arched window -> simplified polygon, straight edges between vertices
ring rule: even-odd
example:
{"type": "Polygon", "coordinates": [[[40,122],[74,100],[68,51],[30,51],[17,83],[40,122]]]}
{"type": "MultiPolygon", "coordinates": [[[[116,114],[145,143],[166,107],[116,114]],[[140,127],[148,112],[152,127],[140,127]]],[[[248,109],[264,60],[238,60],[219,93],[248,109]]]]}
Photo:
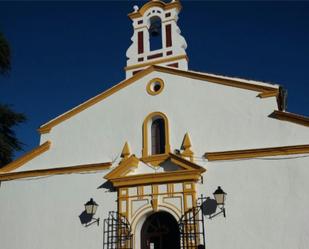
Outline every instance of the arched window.
{"type": "Polygon", "coordinates": [[[143,123],[143,143],[142,156],[145,158],[153,156],[153,155],[166,154],[170,152],[169,133],[169,123],[166,115],[160,112],[153,112],[148,115],[145,119],[143,123]]]}
{"type": "Polygon", "coordinates": [[[150,18],[149,33],[150,51],[152,51],[157,50],[162,48],[162,27],[161,22],[162,24],[160,17],[156,16],[154,16],[150,18]]]}
{"type": "Polygon", "coordinates": [[[151,127],[151,153],[152,155],[159,154],[163,154],[165,151],[165,134],[164,121],[162,118],[158,118],[153,121],[151,127]]]}

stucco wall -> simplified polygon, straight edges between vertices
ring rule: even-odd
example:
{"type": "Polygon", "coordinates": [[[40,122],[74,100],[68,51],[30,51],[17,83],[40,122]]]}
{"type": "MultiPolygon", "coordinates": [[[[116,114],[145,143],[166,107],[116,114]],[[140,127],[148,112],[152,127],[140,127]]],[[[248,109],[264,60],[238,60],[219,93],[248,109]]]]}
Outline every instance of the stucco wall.
{"type": "MultiPolygon", "coordinates": [[[[220,185],[228,193],[226,203],[227,217],[219,216],[205,222],[207,248],[218,249],[224,248],[235,249],[244,249],[277,248],[288,249],[293,248],[306,249],[309,242],[309,226],[307,221],[309,217],[309,197],[306,192],[309,187],[308,179],[309,175],[309,157],[305,155],[296,155],[287,157],[282,156],[233,161],[203,162],[208,171],[204,175],[204,184],[198,184],[198,193],[212,197],[212,192],[220,185]]],[[[83,248],[95,249],[103,247],[103,219],[107,217],[108,211],[116,210],[116,195],[99,187],[105,182],[102,178],[106,171],[93,174],[75,174],[6,182],[2,182],[0,189],[0,236],[2,249],[13,249],[22,248],[26,249],[83,248]],[[82,226],[78,217],[84,209],[83,205],[92,196],[99,205],[96,216],[101,218],[100,226],[93,225],[87,228],[82,226]]]]}
{"type": "Polygon", "coordinates": [[[57,167],[91,163],[112,161],[119,156],[125,142],[127,140],[133,153],[140,157],[142,149],[142,125],[144,120],[149,113],[157,111],[165,113],[169,120],[171,150],[179,149],[186,131],[190,134],[194,155],[200,157],[206,152],[291,145],[307,144],[309,140],[309,131],[307,127],[267,117],[277,108],[276,97],[261,99],[257,97],[258,92],[226,86],[159,72],[153,72],[136,82],[124,88],[105,99],[52,128],[51,132],[41,136],[41,143],[49,139],[52,143],[51,149],[24,166],[24,168],[31,169],[57,167]],[[152,96],[147,93],[146,86],[149,81],[155,77],[163,78],[165,85],[164,90],[158,95],[152,96]]]}
{"type": "Polygon", "coordinates": [[[94,249],[103,247],[103,220],[107,215],[108,211],[117,210],[116,197],[115,193],[110,193],[105,189],[99,187],[106,181],[102,178],[105,172],[93,174],[77,174],[45,177],[32,180],[27,179],[5,182],[1,182],[0,193],[0,249],[15,249],[19,248],[28,249],[53,249],[58,248],[65,249],[92,248],[94,249]],[[78,216],[84,211],[84,205],[92,196],[99,205],[96,216],[101,218],[99,227],[95,224],[87,228],[83,227],[78,216]]]}
{"type": "Polygon", "coordinates": [[[200,188],[200,191],[209,195],[216,189],[217,185],[221,184],[222,188],[227,192],[227,199],[226,203],[227,215],[226,220],[222,216],[206,221],[206,228],[207,248],[217,249],[222,248],[237,249],[258,249],[263,248],[268,249],[279,248],[283,249],[294,248],[303,249],[308,248],[309,240],[309,225],[307,221],[309,220],[309,198],[308,194],[309,184],[308,180],[309,174],[309,157],[304,155],[296,155],[288,158],[280,156],[269,158],[260,158],[245,160],[214,162],[206,164],[208,169],[205,175],[206,185],[200,188]]]}
{"type": "MultiPolygon", "coordinates": [[[[149,113],[157,111],[163,112],[168,117],[169,123],[171,150],[179,149],[186,132],[190,134],[192,149],[195,154],[196,163],[206,167],[207,171],[204,175],[204,184],[199,186],[199,193],[210,195],[220,184],[228,194],[227,205],[227,218],[219,217],[206,222],[206,239],[208,248],[217,249],[227,248],[231,249],[290,248],[306,249],[309,242],[308,212],[309,198],[306,192],[309,187],[308,179],[309,175],[309,158],[304,155],[288,156],[289,159],[278,157],[231,161],[209,162],[202,158],[205,152],[304,144],[308,144],[309,132],[307,127],[273,119],[268,117],[277,107],[275,98],[259,99],[256,92],[163,73],[154,72],[56,126],[48,133],[41,136],[41,144],[49,139],[52,143],[51,149],[14,171],[60,167],[102,162],[115,161],[113,166],[117,165],[124,142],[128,141],[132,153],[140,158],[142,149],[142,125],[145,118],[149,113]],[[164,90],[158,95],[152,96],[147,93],[146,84],[155,77],[163,78],[165,85],[164,90]]],[[[75,174],[2,182],[0,189],[0,229],[1,249],[25,249],[86,248],[93,249],[102,248],[103,232],[102,219],[108,216],[106,212],[116,210],[116,195],[98,187],[106,181],[102,178],[108,171],[93,174],[75,174]],[[92,196],[100,206],[96,215],[101,218],[100,226],[83,227],[78,217],[84,209],[83,205],[92,196]]]]}

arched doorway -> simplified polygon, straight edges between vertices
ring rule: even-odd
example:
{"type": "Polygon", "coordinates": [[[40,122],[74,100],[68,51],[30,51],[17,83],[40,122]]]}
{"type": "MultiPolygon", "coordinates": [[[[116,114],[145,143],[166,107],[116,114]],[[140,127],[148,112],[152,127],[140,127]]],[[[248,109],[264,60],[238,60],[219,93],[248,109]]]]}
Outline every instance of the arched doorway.
{"type": "Polygon", "coordinates": [[[180,249],[180,236],[178,224],[174,217],[170,214],[166,212],[158,212],[149,216],[145,221],[142,227],[141,232],[141,249],[180,249]]]}

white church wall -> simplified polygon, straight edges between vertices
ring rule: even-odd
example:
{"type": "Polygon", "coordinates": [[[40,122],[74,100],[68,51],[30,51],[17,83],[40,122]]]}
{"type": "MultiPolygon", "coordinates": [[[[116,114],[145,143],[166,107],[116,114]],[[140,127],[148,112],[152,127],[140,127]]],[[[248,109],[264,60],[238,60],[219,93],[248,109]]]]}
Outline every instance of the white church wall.
{"type": "Polygon", "coordinates": [[[1,249],[13,249],[17,248],[30,249],[51,249],[60,248],[62,249],[83,248],[95,249],[103,247],[103,219],[107,218],[108,212],[117,210],[117,196],[115,192],[112,193],[101,187],[104,182],[103,176],[105,172],[99,172],[92,174],[76,174],[44,177],[40,178],[15,180],[1,183],[0,190],[0,231],[1,249]],[[99,226],[94,224],[86,228],[80,222],[79,216],[84,210],[84,204],[92,197],[99,205],[95,217],[100,217],[100,222],[99,226]]]}
{"type": "Polygon", "coordinates": [[[206,234],[206,248],[218,249],[223,248],[236,249],[241,249],[280,248],[284,249],[293,248],[304,249],[308,247],[309,241],[309,213],[308,209],[309,203],[309,197],[306,193],[309,187],[308,176],[309,178],[309,159],[308,155],[296,155],[287,157],[285,156],[280,156],[268,158],[259,158],[244,160],[207,162],[207,171],[204,175],[204,185],[199,185],[199,192],[207,195],[213,198],[212,194],[219,184],[227,192],[226,207],[226,219],[221,215],[205,222],[206,234]]]}
{"type": "Polygon", "coordinates": [[[257,98],[258,92],[231,87],[159,72],[154,72],[126,87],[69,119],[53,127],[50,133],[42,135],[41,143],[48,139],[52,141],[52,146],[48,153],[48,160],[43,159],[35,165],[28,167],[52,167],[69,166],[81,164],[113,161],[119,156],[125,141],[128,141],[132,153],[140,158],[142,149],[142,125],[145,118],[149,113],[157,111],[165,113],[169,120],[170,140],[172,151],[180,148],[184,136],[187,131],[190,135],[195,156],[202,157],[204,152],[268,147],[303,144],[308,144],[309,132],[306,127],[288,122],[278,120],[268,117],[277,108],[276,97],[263,99],[257,98]],[[147,82],[156,77],[162,78],[165,83],[164,89],[160,94],[153,96],[149,95],[146,90],[147,82]]]}

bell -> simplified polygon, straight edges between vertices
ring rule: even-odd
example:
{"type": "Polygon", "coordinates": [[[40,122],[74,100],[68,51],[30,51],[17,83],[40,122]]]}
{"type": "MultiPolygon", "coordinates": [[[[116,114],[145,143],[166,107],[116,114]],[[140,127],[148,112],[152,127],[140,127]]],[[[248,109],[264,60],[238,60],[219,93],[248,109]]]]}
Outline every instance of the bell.
{"type": "Polygon", "coordinates": [[[153,23],[152,23],[150,27],[149,32],[151,36],[159,36],[161,31],[161,23],[159,22],[155,22],[153,23]]]}

